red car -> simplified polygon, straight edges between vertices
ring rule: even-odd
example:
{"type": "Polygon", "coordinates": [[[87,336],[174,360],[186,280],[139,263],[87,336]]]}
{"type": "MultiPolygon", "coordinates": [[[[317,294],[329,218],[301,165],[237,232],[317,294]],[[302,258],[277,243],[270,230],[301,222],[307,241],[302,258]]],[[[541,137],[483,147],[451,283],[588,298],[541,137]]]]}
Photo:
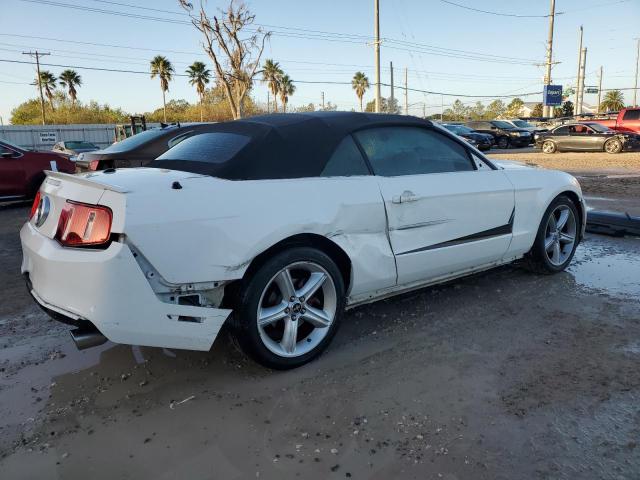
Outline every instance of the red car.
{"type": "Polygon", "coordinates": [[[66,157],[52,152],[41,152],[23,149],[4,140],[0,140],[0,200],[10,200],[24,198],[30,198],[34,196],[45,177],[44,170],[50,170],[71,173],[75,173],[75,164],[66,157]]]}
{"type": "Polygon", "coordinates": [[[605,119],[593,119],[592,122],[595,122],[610,128],[619,132],[627,132],[640,133],[640,108],[626,108],[619,111],[613,118],[605,119]]]}

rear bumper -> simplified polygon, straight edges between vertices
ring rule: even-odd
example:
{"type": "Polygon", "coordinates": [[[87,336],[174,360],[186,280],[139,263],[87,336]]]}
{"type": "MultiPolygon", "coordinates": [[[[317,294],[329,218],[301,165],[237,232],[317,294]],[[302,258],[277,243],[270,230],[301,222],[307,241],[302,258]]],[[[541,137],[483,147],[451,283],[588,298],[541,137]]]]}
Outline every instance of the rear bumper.
{"type": "Polygon", "coordinates": [[[161,301],[153,291],[128,246],[115,241],[105,250],[88,250],[65,248],[37,231],[31,223],[26,223],[20,233],[23,252],[22,273],[28,275],[30,292],[36,301],[56,319],[77,325],[93,324],[103,336],[116,343],[208,351],[231,310],[181,305],[161,301]],[[180,321],[181,318],[198,319],[198,321],[180,321]]]}

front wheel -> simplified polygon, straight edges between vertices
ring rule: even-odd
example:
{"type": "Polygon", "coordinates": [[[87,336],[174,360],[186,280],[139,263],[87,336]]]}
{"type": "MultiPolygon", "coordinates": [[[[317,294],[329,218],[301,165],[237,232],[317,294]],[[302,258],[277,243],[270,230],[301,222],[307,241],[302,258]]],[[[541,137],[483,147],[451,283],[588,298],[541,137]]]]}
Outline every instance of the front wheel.
{"type": "Polygon", "coordinates": [[[543,143],[542,148],[543,153],[547,154],[551,154],[555,153],[557,149],[556,144],[552,141],[548,140],[543,143]]]}
{"type": "Polygon", "coordinates": [[[550,205],[543,216],[534,244],[526,259],[529,267],[538,273],[556,273],[566,269],[574,255],[579,240],[580,224],[578,212],[573,202],[566,196],[560,194],[550,205]]]}
{"type": "Polygon", "coordinates": [[[615,138],[609,140],[605,143],[604,148],[605,152],[611,154],[616,154],[621,152],[623,147],[622,143],[619,139],[615,138]]]}
{"type": "Polygon", "coordinates": [[[498,148],[502,149],[506,149],[509,148],[510,142],[508,138],[506,137],[500,137],[497,142],[497,144],[498,148]]]}
{"type": "Polygon", "coordinates": [[[277,369],[288,369],[300,366],[310,361],[322,353],[335,334],[344,310],[345,302],[344,282],[340,271],[331,258],[321,251],[305,247],[297,247],[278,253],[267,261],[243,282],[237,307],[234,312],[234,334],[242,350],[264,366],[277,369]]]}

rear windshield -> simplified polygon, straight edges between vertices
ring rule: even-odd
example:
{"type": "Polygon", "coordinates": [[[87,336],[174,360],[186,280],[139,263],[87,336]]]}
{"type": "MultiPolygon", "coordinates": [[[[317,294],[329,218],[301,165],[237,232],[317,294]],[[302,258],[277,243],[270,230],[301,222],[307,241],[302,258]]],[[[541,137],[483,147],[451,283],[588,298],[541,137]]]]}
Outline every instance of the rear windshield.
{"type": "Polygon", "coordinates": [[[196,135],[185,139],[156,159],[157,166],[162,168],[161,161],[193,161],[197,162],[221,164],[230,160],[244,147],[250,142],[251,138],[248,136],[234,133],[220,132],[213,132],[196,135]]]}
{"type": "Polygon", "coordinates": [[[95,148],[97,148],[97,146],[89,142],[77,141],[72,141],[68,142],[65,142],[65,144],[66,148],[73,149],[95,148]]]}
{"type": "Polygon", "coordinates": [[[147,130],[109,146],[103,150],[106,153],[119,153],[131,150],[140,146],[165,134],[170,131],[177,130],[177,127],[170,127],[168,128],[160,128],[147,130]]]}
{"type": "Polygon", "coordinates": [[[502,129],[514,129],[514,126],[506,122],[502,121],[494,121],[493,124],[495,126],[502,129]]]}

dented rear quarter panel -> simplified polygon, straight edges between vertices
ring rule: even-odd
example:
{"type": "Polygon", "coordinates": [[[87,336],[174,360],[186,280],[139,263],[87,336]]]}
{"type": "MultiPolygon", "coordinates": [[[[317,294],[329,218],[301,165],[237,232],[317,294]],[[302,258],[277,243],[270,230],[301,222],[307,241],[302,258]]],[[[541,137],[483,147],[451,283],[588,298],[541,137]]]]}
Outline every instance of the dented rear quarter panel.
{"type": "MultiPolygon", "coordinates": [[[[172,189],[168,176],[166,181],[147,183],[146,188],[133,188],[126,195],[126,212],[123,230],[131,243],[140,250],[166,281],[177,284],[240,279],[255,257],[277,243],[294,235],[304,233],[324,236],[342,248],[352,260],[351,295],[392,286],[396,280],[395,262],[387,237],[385,211],[376,177],[308,178],[289,180],[231,181],[200,175],[180,179],[181,189],[172,189]]],[[[118,183],[117,174],[112,174],[113,183],[118,183]]]]}

